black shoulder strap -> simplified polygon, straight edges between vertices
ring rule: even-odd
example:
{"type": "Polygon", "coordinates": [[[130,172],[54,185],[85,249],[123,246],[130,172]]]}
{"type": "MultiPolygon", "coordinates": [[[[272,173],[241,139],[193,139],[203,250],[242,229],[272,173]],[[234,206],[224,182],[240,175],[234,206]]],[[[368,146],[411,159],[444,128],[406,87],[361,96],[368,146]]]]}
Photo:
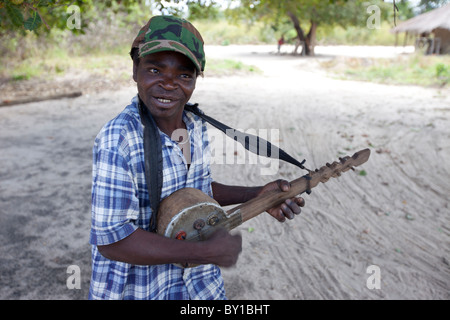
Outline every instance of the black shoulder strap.
{"type": "Polygon", "coordinates": [[[239,142],[248,150],[258,155],[266,156],[266,157],[274,159],[280,159],[296,166],[304,170],[308,170],[303,165],[306,160],[300,162],[298,161],[283,150],[273,145],[266,140],[254,135],[243,133],[224,124],[206,115],[198,108],[198,104],[185,104],[185,110],[192,112],[212,125],[226,134],[226,135],[239,142]]]}
{"type": "Polygon", "coordinates": [[[139,97],[139,110],[142,124],[144,125],[144,137],[143,141],[144,147],[145,174],[152,214],[150,221],[149,232],[157,232],[157,219],[156,219],[159,207],[163,180],[162,169],[163,171],[162,149],[160,137],[156,123],[145,105],[139,97]]]}
{"type": "MultiPolygon", "coordinates": [[[[142,124],[144,125],[144,148],[145,174],[146,180],[152,212],[149,229],[152,233],[157,231],[157,216],[161,195],[163,180],[162,172],[163,168],[162,149],[159,132],[156,123],[143,102],[139,99],[139,110],[141,117],[142,124]]],[[[273,145],[266,140],[254,135],[243,133],[224,124],[206,115],[200,111],[197,104],[187,104],[184,109],[195,114],[226,134],[228,136],[239,142],[248,150],[258,155],[262,155],[270,158],[283,160],[305,170],[310,171],[303,166],[305,159],[301,162],[298,161],[283,150],[273,145]]]]}

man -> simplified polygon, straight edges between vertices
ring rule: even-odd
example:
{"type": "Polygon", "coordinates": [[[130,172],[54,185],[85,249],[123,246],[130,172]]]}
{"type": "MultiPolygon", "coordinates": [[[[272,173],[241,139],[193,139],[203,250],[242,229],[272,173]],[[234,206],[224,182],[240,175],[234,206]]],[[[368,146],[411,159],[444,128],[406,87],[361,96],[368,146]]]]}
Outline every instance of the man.
{"type": "MultiPolygon", "coordinates": [[[[92,246],[92,274],[89,299],[226,299],[221,273],[218,266],[229,267],[235,264],[241,249],[241,237],[222,230],[215,232],[208,240],[200,242],[189,242],[166,238],[150,231],[150,220],[154,217],[145,175],[143,114],[150,114],[157,126],[161,145],[163,181],[161,191],[161,200],[180,188],[194,187],[213,197],[221,205],[242,203],[266,191],[276,189],[289,190],[289,182],[279,180],[262,187],[246,187],[228,186],[212,181],[209,162],[209,152],[206,125],[198,116],[184,110],[195,88],[197,77],[202,74],[205,64],[202,38],[196,29],[187,21],[172,17],[155,16],[141,30],[132,45],[133,77],[137,84],[138,94],[118,116],[106,124],[96,138],[93,153],[92,222],[90,242],[92,246]],[[188,134],[182,139],[191,146],[182,148],[191,151],[192,160],[189,164],[176,140],[170,137],[181,129],[188,134]],[[197,267],[183,269],[172,264],[179,262],[201,264],[197,267]]],[[[282,205],[267,211],[279,221],[293,218],[304,204],[303,198],[288,199],[282,205]]]]}

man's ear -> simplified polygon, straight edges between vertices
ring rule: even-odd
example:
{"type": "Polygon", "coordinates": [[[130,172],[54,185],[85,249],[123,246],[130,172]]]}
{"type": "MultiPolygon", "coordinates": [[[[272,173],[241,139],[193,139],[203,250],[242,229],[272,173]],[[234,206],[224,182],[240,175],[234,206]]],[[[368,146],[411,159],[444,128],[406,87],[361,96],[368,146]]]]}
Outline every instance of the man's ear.
{"type": "Polygon", "coordinates": [[[133,61],[133,79],[136,83],[137,82],[137,78],[138,64],[136,61],[133,61]]]}

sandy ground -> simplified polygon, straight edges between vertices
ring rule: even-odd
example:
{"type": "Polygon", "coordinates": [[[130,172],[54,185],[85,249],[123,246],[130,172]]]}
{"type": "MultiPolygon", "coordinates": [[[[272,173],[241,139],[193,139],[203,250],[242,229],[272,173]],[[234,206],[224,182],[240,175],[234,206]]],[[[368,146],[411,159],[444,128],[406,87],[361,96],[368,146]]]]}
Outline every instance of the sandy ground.
{"type": "MultiPolygon", "coordinates": [[[[207,47],[209,57],[228,57],[256,65],[263,70],[264,74],[244,76],[208,77],[198,80],[193,100],[200,103],[204,111],[240,129],[269,133],[268,138],[301,160],[305,157],[307,167],[315,168],[364,148],[372,149],[371,159],[362,166],[315,188],[311,195],[305,195],[306,205],[300,217],[280,224],[265,213],[241,225],[237,231],[243,235],[243,251],[236,267],[222,270],[229,299],[450,299],[450,224],[449,205],[450,183],[450,96],[448,90],[407,86],[392,86],[334,79],[316,67],[319,60],[333,58],[333,51],[327,48],[314,59],[272,54],[273,47],[207,47]],[[379,274],[379,288],[371,288],[372,278],[379,274]],[[379,272],[373,273],[369,266],[376,266],[379,272]]],[[[86,299],[91,269],[89,238],[90,218],[91,152],[94,138],[102,125],[125,107],[136,92],[135,88],[125,86],[120,89],[68,99],[57,100],[0,108],[0,240],[0,299],[86,299]],[[68,289],[66,282],[70,274],[66,271],[71,264],[79,266],[81,274],[81,289],[68,289]]],[[[260,185],[278,178],[291,180],[306,173],[288,164],[280,163],[269,175],[263,174],[269,165],[261,159],[254,163],[240,164],[246,155],[239,148],[232,163],[222,164],[217,159],[213,165],[213,179],[223,183],[243,185],[260,185]]],[[[399,54],[390,49],[380,50],[383,55],[399,54]]],[[[353,53],[340,47],[341,52],[353,53]]]]}

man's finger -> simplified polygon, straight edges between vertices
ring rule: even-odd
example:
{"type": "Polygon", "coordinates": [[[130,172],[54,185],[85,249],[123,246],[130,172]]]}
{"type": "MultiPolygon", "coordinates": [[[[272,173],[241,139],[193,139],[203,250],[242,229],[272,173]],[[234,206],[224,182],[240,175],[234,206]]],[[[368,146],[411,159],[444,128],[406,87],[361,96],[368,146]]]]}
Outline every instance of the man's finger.
{"type": "Polygon", "coordinates": [[[301,197],[298,197],[294,198],[296,203],[301,207],[304,207],[305,205],[305,199],[301,197]]]}
{"type": "Polygon", "coordinates": [[[275,211],[273,216],[280,222],[285,222],[286,218],[284,214],[282,209],[279,209],[275,210],[275,211]]]}
{"type": "MultiPolygon", "coordinates": [[[[290,208],[289,209],[292,213],[293,214],[297,215],[301,213],[301,209],[299,205],[295,200],[296,199],[289,199],[285,201],[286,205],[290,208]]],[[[291,219],[295,216],[292,215],[293,216],[289,218],[291,219]]],[[[289,211],[288,213],[290,213],[289,211]]]]}
{"type": "Polygon", "coordinates": [[[290,183],[286,180],[279,180],[279,188],[283,191],[288,191],[290,188],[290,183]]]}

